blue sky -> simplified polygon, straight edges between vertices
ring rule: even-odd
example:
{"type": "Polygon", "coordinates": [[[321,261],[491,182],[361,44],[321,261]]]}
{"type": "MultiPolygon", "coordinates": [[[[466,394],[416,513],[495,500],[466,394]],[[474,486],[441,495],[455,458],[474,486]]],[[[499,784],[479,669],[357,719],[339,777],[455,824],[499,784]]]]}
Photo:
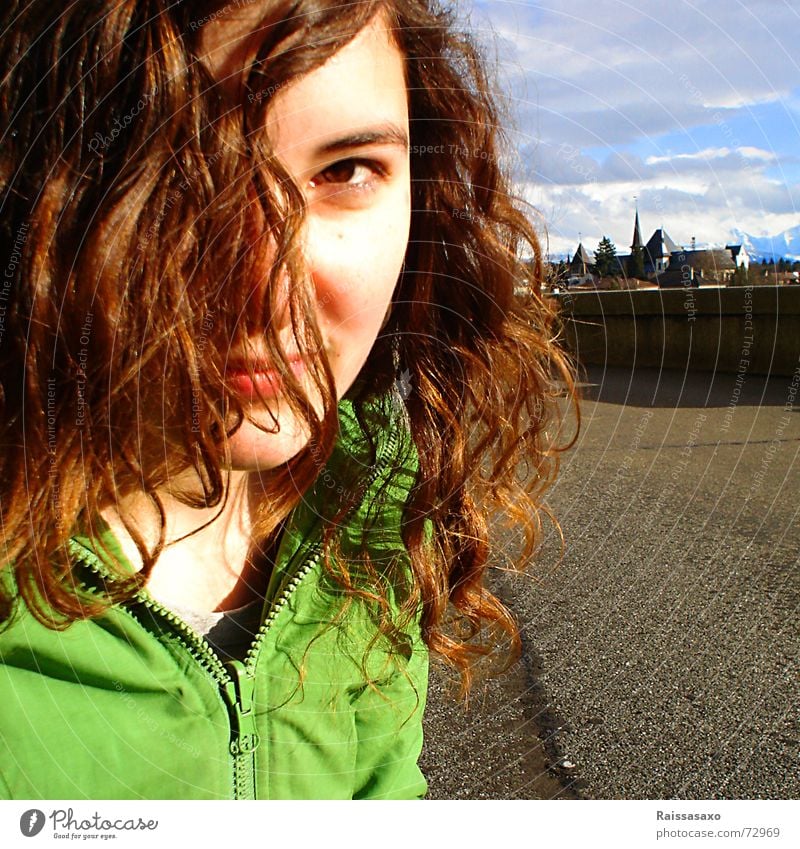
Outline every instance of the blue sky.
{"type": "Polygon", "coordinates": [[[538,3],[507,0],[462,0],[459,9],[493,61],[506,99],[511,126],[509,135],[518,191],[537,208],[551,255],[574,251],[580,233],[591,250],[603,235],[609,235],[622,253],[630,245],[635,195],[638,201],[644,239],[662,224],[677,243],[723,244],[732,240],[737,229],[755,236],[772,235],[800,225],[800,0],[657,0],[629,3],[616,0],[547,0],[538,3]]]}

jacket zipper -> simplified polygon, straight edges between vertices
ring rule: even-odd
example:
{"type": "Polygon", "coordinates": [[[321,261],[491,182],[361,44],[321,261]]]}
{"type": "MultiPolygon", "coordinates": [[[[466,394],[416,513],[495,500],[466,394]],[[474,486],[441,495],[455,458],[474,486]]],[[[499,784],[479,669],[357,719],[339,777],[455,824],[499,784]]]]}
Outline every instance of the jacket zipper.
{"type": "MultiPolygon", "coordinates": [[[[299,569],[271,607],[270,611],[260,629],[256,634],[244,660],[243,672],[249,676],[254,677],[256,663],[261,644],[265,636],[269,631],[278,615],[294,592],[304,579],[318,564],[322,556],[321,543],[316,543],[308,548],[303,566],[299,569]]],[[[388,456],[394,456],[397,450],[397,438],[395,432],[391,428],[387,442],[382,452],[382,463],[376,460],[375,467],[365,488],[365,493],[374,484],[381,472],[388,456]]],[[[237,662],[241,667],[241,662],[237,662]]],[[[357,505],[354,510],[358,509],[357,505]]]]}
{"type": "Polygon", "coordinates": [[[225,664],[232,677],[223,689],[230,710],[231,720],[231,735],[229,750],[233,760],[233,799],[256,799],[255,752],[259,745],[260,741],[256,725],[253,700],[255,685],[255,678],[247,674],[241,662],[234,660],[225,664]]]}
{"type": "MultiPolygon", "coordinates": [[[[211,677],[228,709],[230,724],[229,752],[233,760],[233,799],[256,800],[255,753],[261,742],[257,729],[254,700],[255,686],[255,667],[261,645],[277,617],[297,588],[319,563],[322,553],[320,542],[307,549],[305,562],[272,605],[265,621],[256,634],[244,661],[232,660],[223,664],[208,642],[198,634],[176,614],[156,601],[144,589],[135,595],[135,599],[167,621],[183,638],[183,643],[204,671],[211,677]]],[[[68,546],[74,556],[102,577],[109,576],[104,563],[93,553],[71,539],[68,546]]],[[[390,429],[388,444],[382,453],[384,457],[393,455],[396,450],[396,437],[394,431],[390,429]]],[[[382,470],[382,463],[377,462],[365,491],[372,486],[382,470]]],[[[131,618],[136,619],[133,613],[121,606],[131,618]]]]}
{"type": "MultiPolygon", "coordinates": [[[[280,611],[287,604],[291,594],[305,576],[309,574],[318,562],[320,555],[319,551],[307,561],[275,603],[264,625],[260,628],[253,646],[249,651],[247,664],[234,660],[223,664],[210,645],[176,614],[156,601],[144,591],[137,593],[134,599],[166,621],[182,638],[182,642],[201,668],[208,674],[228,709],[230,724],[229,752],[232,758],[233,770],[232,790],[234,799],[256,799],[255,770],[255,752],[261,742],[257,732],[254,705],[255,678],[253,674],[256,649],[280,611]]],[[[106,567],[95,554],[70,539],[69,546],[72,555],[102,577],[109,576],[106,567]]],[[[137,617],[124,606],[117,607],[141,625],[137,617]]]]}
{"type": "Polygon", "coordinates": [[[256,799],[255,772],[255,751],[260,741],[256,730],[253,698],[255,681],[244,674],[242,664],[237,661],[222,662],[206,640],[196,632],[176,614],[161,605],[144,592],[135,597],[149,609],[168,621],[171,627],[183,637],[182,642],[198,663],[210,676],[228,711],[230,727],[228,749],[232,762],[232,799],[256,799]]]}
{"type": "Polygon", "coordinates": [[[277,616],[286,605],[295,589],[319,562],[321,554],[319,549],[304,564],[272,606],[269,615],[257,633],[244,661],[234,660],[222,662],[206,640],[198,634],[177,615],[143,593],[137,596],[146,606],[168,620],[172,626],[183,635],[185,644],[198,662],[210,673],[228,709],[230,721],[229,753],[233,764],[233,799],[253,800],[257,798],[256,789],[255,753],[261,742],[257,729],[254,699],[255,691],[255,662],[261,644],[277,616]]]}
{"type": "Polygon", "coordinates": [[[262,643],[275,620],[301,582],[318,564],[321,554],[321,549],[306,561],[272,606],[267,618],[256,634],[244,661],[234,660],[226,662],[225,667],[229,674],[222,691],[231,716],[231,729],[230,752],[233,759],[233,799],[256,799],[256,785],[255,754],[261,742],[257,727],[254,701],[256,660],[262,643]]]}

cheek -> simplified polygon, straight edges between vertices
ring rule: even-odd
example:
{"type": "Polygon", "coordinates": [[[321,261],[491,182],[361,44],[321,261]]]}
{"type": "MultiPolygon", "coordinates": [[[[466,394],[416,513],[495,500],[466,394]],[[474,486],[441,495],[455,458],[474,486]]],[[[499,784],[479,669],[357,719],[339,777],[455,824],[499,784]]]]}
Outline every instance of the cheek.
{"type": "Polygon", "coordinates": [[[378,227],[365,222],[363,227],[340,228],[332,234],[333,238],[321,239],[312,264],[321,320],[329,325],[346,325],[351,328],[377,333],[383,320],[389,302],[393,293],[406,251],[408,232],[404,226],[398,227],[396,223],[378,227]]]}

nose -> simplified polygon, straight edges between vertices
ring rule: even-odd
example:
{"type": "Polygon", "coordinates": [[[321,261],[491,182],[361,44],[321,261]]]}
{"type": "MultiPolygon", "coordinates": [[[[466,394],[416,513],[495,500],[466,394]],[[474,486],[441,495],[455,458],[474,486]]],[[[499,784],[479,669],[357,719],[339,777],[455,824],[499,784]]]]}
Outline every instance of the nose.
{"type": "Polygon", "coordinates": [[[244,318],[248,326],[248,332],[261,335],[268,327],[277,331],[290,330],[292,312],[290,300],[292,282],[284,264],[275,275],[274,270],[276,247],[271,238],[267,244],[262,238],[262,243],[251,249],[254,254],[251,260],[252,279],[244,318]]]}
{"type": "Polygon", "coordinates": [[[248,338],[258,338],[267,333],[281,339],[285,349],[293,351],[307,339],[310,348],[319,348],[319,341],[311,328],[319,321],[319,313],[322,306],[308,261],[298,251],[291,262],[279,256],[276,242],[273,236],[262,234],[259,240],[251,244],[245,267],[245,274],[250,284],[243,318],[248,338]]]}
{"type": "MultiPolygon", "coordinates": [[[[244,265],[247,273],[248,301],[245,318],[249,318],[258,325],[263,325],[264,320],[285,322],[287,318],[288,304],[288,283],[283,280],[285,274],[280,277],[282,287],[285,291],[277,293],[271,309],[269,305],[269,284],[270,276],[277,252],[277,246],[268,231],[267,220],[254,186],[251,181],[247,187],[248,204],[244,229],[244,242],[247,255],[244,265]]],[[[247,329],[262,331],[262,326],[247,329]]]]}
{"type": "MultiPolygon", "coordinates": [[[[271,282],[279,247],[269,230],[269,225],[254,186],[250,183],[247,190],[249,202],[245,232],[245,243],[249,252],[248,265],[250,276],[248,306],[245,320],[248,324],[248,332],[258,335],[264,332],[267,325],[279,332],[291,333],[292,311],[290,302],[293,286],[302,285],[290,273],[284,260],[278,273],[271,282]]],[[[302,274],[313,280],[307,261],[300,260],[292,263],[294,275],[302,274]]],[[[316,294],[310,291],[309,309],[314,309],[316,294]]],[[[302,334],[303,328],[299,326],[298,331],[302,334]]]]}

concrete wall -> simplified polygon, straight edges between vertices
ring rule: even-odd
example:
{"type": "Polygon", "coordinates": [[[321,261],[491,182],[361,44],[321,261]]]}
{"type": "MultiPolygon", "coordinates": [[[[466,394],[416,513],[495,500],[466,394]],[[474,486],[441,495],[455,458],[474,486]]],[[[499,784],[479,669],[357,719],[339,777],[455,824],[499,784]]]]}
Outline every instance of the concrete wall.
{"type": "Polygon", "coordinates": [[[632,291],[568,292],[553,296],[561,303],[564,334],[568,345],[583,364],[686,369],[731,372],[746,371],[752,374],[792,375],[800,364],[800,286],[758,286],[750,287],[710,288],[632,291]]]}

